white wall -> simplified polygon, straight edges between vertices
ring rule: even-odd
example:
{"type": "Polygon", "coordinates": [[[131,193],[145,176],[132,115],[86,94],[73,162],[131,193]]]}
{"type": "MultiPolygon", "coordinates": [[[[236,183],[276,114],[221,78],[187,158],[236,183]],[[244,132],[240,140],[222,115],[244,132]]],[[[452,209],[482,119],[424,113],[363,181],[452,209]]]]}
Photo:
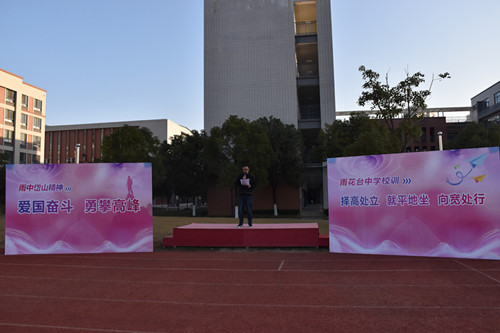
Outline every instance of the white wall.
{"type": "Polygon", "coordinates": [[[284,123],[297,125],[297,103],[293,9],[293,1],[253,0],[205,0],[205,46],[204,73],[205,77],[204,98],[204,128],[208,131],[215,126],[220,126],[232,114],[252,121],[261,117],[270,115],[281,119],[284,123]]]}

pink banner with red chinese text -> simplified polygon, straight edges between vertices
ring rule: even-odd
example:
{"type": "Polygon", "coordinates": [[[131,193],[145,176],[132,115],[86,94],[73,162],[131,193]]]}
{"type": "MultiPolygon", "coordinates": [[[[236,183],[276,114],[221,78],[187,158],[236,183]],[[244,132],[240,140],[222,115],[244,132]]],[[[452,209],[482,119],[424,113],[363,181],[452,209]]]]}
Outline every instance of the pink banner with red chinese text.
{"type": "Polygon", "coordinates": [[[7,165],[6,176],[5,254],[86,253],[119,252],[151,252],[153,248],[151,163],[95,164],[49,164],[27,165],[7,165]]]}

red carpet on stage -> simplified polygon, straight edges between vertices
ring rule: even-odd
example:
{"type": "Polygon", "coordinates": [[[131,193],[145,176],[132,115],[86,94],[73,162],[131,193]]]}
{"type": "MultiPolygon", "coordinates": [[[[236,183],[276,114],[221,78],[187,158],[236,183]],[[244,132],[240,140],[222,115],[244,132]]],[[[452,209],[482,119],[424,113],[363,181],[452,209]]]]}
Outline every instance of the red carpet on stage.
{"type": "Polygon", "coordinates": [[[318,223],[267,224],[255,224],[250,229],[247,224],[241,228],[237,228],[235,224],[207,224],[193,223],[188,225],[175,228],[173,231],[173,236],[163,238],[163,245],[166,247],[174,247],[178,246],[189,247],[317,247],[324,244],[320,240],[318,223]]]}

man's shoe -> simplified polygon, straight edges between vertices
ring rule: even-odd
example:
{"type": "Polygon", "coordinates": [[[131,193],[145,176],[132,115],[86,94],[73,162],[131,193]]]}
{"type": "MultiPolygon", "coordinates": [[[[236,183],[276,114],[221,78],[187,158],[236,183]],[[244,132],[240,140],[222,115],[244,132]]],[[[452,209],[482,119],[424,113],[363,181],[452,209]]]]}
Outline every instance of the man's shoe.
{"type": "Polygon", "coordinates": [[[254,226],[250,225],[249,224],[249,228],[252,228],[254,226]]]}
{"type": "Polygon", "coordinates": [[[242,225],[237,225],[237,228],[242,228],[242,225]]]}

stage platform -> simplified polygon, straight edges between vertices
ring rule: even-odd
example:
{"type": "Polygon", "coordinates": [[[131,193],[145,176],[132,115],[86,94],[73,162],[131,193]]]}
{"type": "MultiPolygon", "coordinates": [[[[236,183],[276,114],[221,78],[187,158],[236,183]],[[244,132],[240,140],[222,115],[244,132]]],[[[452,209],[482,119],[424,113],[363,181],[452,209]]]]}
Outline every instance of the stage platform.
{"type": "Polygon", "coordinates": [[[325,242],[325,236],[320,236],[317,223],[263,224],[255,224],[250,229],[247,224],[241,228],[237,228],[235,224],[214,224],[194,223],[184,226],[178,227],[173,230],[173,235],[163,239],[163,246],[166,247],[268,247],[311,247],[328,246],[328,242],[325,242]]]}

